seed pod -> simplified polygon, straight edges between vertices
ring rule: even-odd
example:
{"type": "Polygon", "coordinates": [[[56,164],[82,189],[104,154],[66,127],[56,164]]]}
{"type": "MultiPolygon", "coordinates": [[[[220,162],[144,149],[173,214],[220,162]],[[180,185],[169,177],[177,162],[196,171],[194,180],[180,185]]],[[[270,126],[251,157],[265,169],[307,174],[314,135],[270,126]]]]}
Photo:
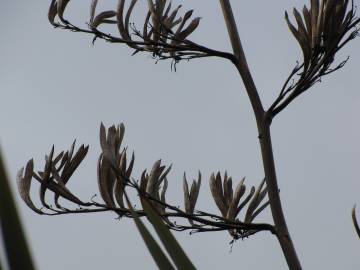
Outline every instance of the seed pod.
{"type": "MultiPolygon", "coordinates": [[[[316,48],[314,47],[319,44],[319,41],[321,30],[319,27],[321,21],[322,11],[321,13],[322,7],[319,10],[319,0],[311,0],[311,11],[310,9],[311,15],[312,35],[312,41],[311,39],[312,48],[316,48]]],[[[323,2],[325,1],[322,1],[321,6],[323,6],[323,2]]]]}
{"type": "MultiPolygon", "coordinates": [[[[307,34],[308,36],[308,40],[312,41],[312,30],[311,15],[309,11],[305,5],[303,7],[303,15],[306,27],[307,34]]],[[[312,47],[313,49],[313,46],[312,47]]]]}
{"type": "Polygon", "coordinates": [[[220,172],[216,176],[216,178],[214,174],[211,175],[209,183],[210,183],[210,188],[213,198],[223,217],[225,217],[227,213],[227,209],[224,201],[222,188],[220,172]]]}
{"type": "Polygon", "coordinates": [[[92,29],[96,29],[100,24],[107,23],[114,24],[117,22],[114,20],[110,20],[108,19],[115,17],[117,13],[116,12],[112,10],[107,10],[109,11],[104,11],[98,14],[94,19],[90,26],[91,26],[92,29]]]}
{"type": "Polygon", "coordinates": [[[256,190],[254,195],[252,199],[249,204],[248,208],[246,212],[244,221],[245,223],[249,223],[253,220],[251,218],[254,212],[263,199],[267,193],[267,189],[262,190],[263,186],[265,183],[265,179],[263,179],[263,180],[260,184],[256,190]]]}
{"type": "Polygon", "coordinates": [[[243,184],[245,179],[244,177],[238,184],[235,190],[235,192],[230,204],[227,212],[226,218],[232,221],[234,221],[236,217],[238,214],[237,208],[241,198],[244,194],[246,189],[245,185],[243,184]]]}
{"type": "Polygon", "coordinates": [[[183,186],[184,200],[185,212],[188,214],[192,214],[191,208],[190,195],[188,184],[186,179],[186,175],[184,172],[183,179],[183,186]]]}
{"type": "Polygon", "coordinates": [[[57,14],[61,21],[65,23],[66,23],[68,22],[64,19],[63,15],[66,7],[70,0],[57,0],[57,14]]]}
{"type": "Polygon", "coordinates": [[[36,207],[33,203],[30,196],[30,191],[32,178],[33,170],[33,159],[30,159],[26,165],[25,174],[23,177],[24,168],[21,168],[17,174],[17,182],[19,193],[22,199],[30,209],[39,214],[43,214],[43,212],[36,207]]]}
{"type": "Polygon", "coordinates": [[[115,177],[114,173],[111,168],[111,166],[108,160],[101,154],[98,160],[98,185],[101,197],[102,197],[106,205],[110,207],[115,207],[115,204],[113,196],[113,192],[115,181],[115,177]]]}
{"type": "Polygon", "coordinates": [[[92,24],[94,20],[95,16],[95,12],[98,1],[99,0],[92,0],[90,10],[90,24],[92,24]]]}
{"type": "Polygon", "coordinates": [[[232,181],[231,177],[228,178],[227,173],[228,172],[225,172],[223,184],[224,198],[225,205],[227,209],[228,209],[231,202],[233,198],[232,181]]]}
{"type": "Polygon", "coordinates": [[[161,169],[160,164],[161,164],[161,160],[159,160],[154,163],[154,164],[151,171],[150,172],[147,183],[146,192],[150,195],[155,197],[156,195],[156,189],[157,181],[162,172],[163,169],[161,169]]]}
{"type": "Polygon", "coordinates": [[[48,19],[50,23],[54,26],[58,26],[57,22],[56,24],[55,22],[55,18],[57,14],[57,4],[56,0],[52,0],[49,8],[48,15],[48,19]]]}
{"type": "Polygon", "coordinates": [[[304,63],[304,68],[306,71],[309,61],[310,63],[311,57],[311,50],[307,41],[306,33],[302,32],[298,30],[290,23],[289,18],[287,12],[285,12],[285,18],[289,28],[292,33],[297,40],[301,48],[303,53],[304,63]]]}

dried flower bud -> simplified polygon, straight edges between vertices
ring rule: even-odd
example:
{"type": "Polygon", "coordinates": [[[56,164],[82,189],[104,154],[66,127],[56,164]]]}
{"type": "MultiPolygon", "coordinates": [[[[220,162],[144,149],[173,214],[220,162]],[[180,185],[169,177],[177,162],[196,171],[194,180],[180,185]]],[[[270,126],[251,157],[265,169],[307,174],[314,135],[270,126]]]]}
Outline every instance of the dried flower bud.
{"type": "MultiPolygon", "coordinates": [[[[201,183],[201,174],[199,170],[198,178],[197,182],[194,178],[190,191],[189,190],[188,184],[186,179],[186,175],[184,172],[183,179],[183,186],[184,198],[185,212],[188,214],[193,214],[198,197],[201,183]]],[[[194,225],[193,224],[193,222],[190,218],[189,220],[190,224],[194,225]]]]}

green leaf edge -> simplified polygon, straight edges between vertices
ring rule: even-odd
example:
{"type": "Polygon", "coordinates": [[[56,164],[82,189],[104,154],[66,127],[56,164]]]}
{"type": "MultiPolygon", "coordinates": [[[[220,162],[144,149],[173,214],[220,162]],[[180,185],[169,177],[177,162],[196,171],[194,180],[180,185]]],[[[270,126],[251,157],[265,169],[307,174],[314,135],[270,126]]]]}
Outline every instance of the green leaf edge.
{"type": "Polygon", "coordinates": [[[165,225],[162,220],[157,213],[153,208],[146,200],[142,200],[143,209],[146,213],[148,218],[152,224],[156,232],[174,263],[178,269],[197,270],[193,264],[184,251],[178,242],[173,235],[165,225]]]}
{"type": "Polygon", "coordinates": [[[161,248],[144,224],[140,219],[138,215],[134,210],[126,194],[125,196],[128,207],[132,215],[137,228],[146,245],[146,246],[159,269],[169,270],[174,269],[174,268],[170,261],[162,250],[161,248]]]}
{"type": "MultiPolygon", "coordinates": [[[[20,217],[18,213],[14,197],[11,190],[9,178],[7,174],[2,154],[0,148],[0,232],[2,235],[3,241],[3,245],[5,249],[5,259],[9,268],[9,269],[36,270],[32,259],[31,252],[27,243],[25,234],[20,217]]],[[[6,267],[2,263],[1,267],[6,267]]]]}

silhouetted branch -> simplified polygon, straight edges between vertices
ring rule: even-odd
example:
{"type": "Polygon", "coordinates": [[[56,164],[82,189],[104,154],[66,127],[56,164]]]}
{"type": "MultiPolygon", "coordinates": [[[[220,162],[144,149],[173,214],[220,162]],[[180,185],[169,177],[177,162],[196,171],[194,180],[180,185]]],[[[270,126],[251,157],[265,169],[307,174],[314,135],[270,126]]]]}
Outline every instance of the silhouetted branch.
{"type": "Polygon", "coordinates": [[[348,59],[344,60],[334,67],[332,67],[337,52],[359,34],[359,27],[360,19],[356,17],[353,1],[349,9],[348,8],[349,1],[326,1],[322,0],[319,7],[318,1],[311,1],[311,5],[310,9],[304,6],[302,15],[294,8],[294,14],[297,24],[297,28],[290,23],[287,12],[285,18],[292,33],[297,40],[303,52],[303,63],[295,67],[286,80],[278,96],[268,110],[268,114],[272,117],[276,115],[291,103],[297,97],[309,89],[324,76],[328,75],[338,70],[344,66],[348,59]],[[289,84],[291,80],[293,83],[289,84]]]}
{"type": "Polygon", "coordinates": [[[118,43],[127,45],[135,50],[133,54],[140,52],[150,52],[156,59],[161,60],[172,59],[175,64],[182,60],[189,60],[197,58],[212,57],[221,57],[234,62],[234,56],[230,53],[214,50],[189,40],[188,38],[197,28],[200,21],[199,17],[190,20],[193,10],[187,11],[183,17],[178,16],[180,6],[173,8],[168,0],[157,1],[157,4],[153,4],[152,1],[148,1],[148,10],[147,15],[143,23],[142,31],[138,30],[133,22],[131,24],[131,16],[137,3],[137,0],[132,0],[127,9],[125,6],[125,0],[119,0],[116,9],[104,11],[97,13],[97,0],[92,0],[90,17],[88,25],[89,29],[82,28],[73,24],[67,19],[64,18],[64,13],[70,1],[60,1],[52,0],[49,10],[49,20],[52,25],[57,28],[69,30],[75,32],[80,32],[94,35],[93,43],[98,38],[111,43],[118,43]],[[100,27],[104,25],[116,25],[120,36],[117,36],[103,32],[100,27]],[[60,19],[57,22],[56,18],[60,19]]]}
{"type": "MultiPolygon", "coordinates": [[[[75,152],[75,141],[69,150],[56,155],[53,146],[49,154],[45,156],[45,170],[35,173],[32,159],[26,164],[25,173],[23,167],[18,174],[18,185],[21,197],[30,208],[37,213],[44,215],[54,215],[95,213],[99,212],[112,211],[121,217],[133,218],[131,212],[125,205],[123,199],[127,187],[132,188],[136,190],[141,202],[148,201],[158,212],[170,229],[181,231],[189,230],[199,232],[203,232],[215,230],[227,230],[235,239],[245,237],[264,230],[276,233],[274,227],[268,224],[252,223],[255,217],[267,207],[267,202],[260,204],[268,193],[263,181],[256,190],[253,186],[250,192],[242,202],[246,189],[243,178],[233,192],[232,179],[225,173],[223,181],[219,172],[211,175],[210,182],[211,191],[215,201],[221,212],[221,216],[201,211],[195,210],[201,183],[201,175],[199,171],[198,181],[194,180],[190,189],[185,174],[183,187],[185,211],[168,203],[166,197],[168,182],[167,177],[171,167],[162,165],[160,160],[156,161],[148,174],[145,169],[138,181],[131,176],[135,160],[134,153],[128,161],[126,149],[121,147],[125,131],[124,125],[112,126],[106,131],[105,127],[101,124],[100,133],[100,141],[102,152],[98,161],[98,180],[99,192],[104,203],[97,203],[93,198],[88,202],[81,201],[66,185],[72,174],[76,170],[87,153],[88,147],[83,145],[75,152]],[[40,201],[43,207],[39,208],[35,205],[30,197],[30,190],[32,179],[37,180],[40,184],[40,201]],[[47,202],[45,194],[47,190],[54,192],[54,205],[47,202]],[[78,206],[74,209],[63,206],[59,200],[60,197],[78,206]],[[246,214],[243,222],[239,220],[238,215],[245,206],[247,206],[246,214]],[[173,221],[178,218],[188,220],[190,226],[173,221]]],[[[141,209],[136,209],[137,216],[145,216],[145,212],[141,209]]]]}

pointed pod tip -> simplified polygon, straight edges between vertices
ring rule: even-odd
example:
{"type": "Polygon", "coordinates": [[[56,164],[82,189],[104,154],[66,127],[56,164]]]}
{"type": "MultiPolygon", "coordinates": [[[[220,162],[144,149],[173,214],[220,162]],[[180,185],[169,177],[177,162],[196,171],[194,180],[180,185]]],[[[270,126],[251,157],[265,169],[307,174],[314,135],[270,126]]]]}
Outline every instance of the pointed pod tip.
{"type": "Polygon", "coordinates": [[[160,167],[161,163],[161,159],[160,159],[156,161],[155,162],[153,166],[154,167],[160,167]]]}

